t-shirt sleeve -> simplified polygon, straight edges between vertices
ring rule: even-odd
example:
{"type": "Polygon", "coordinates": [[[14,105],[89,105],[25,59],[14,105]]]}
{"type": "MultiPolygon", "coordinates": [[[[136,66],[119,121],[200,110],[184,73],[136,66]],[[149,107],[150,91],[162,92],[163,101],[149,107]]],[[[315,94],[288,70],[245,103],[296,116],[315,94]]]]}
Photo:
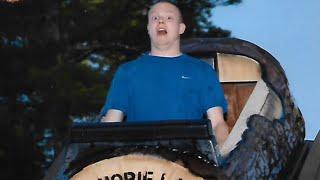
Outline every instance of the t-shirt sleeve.
{"type": "Polygon", "coordinates": [[[114,109],[122,111],[125,114],[127,114],[128,104],[128,87],[127,74],[125,70],[124,70],[122,66],[120,66],[115,74],[108,92],[108,94],[106,98],[106,102],[100,113],[102,116],[106,114],[107,113],[109,109],[114,109]]]}
{"type": "Polygon", "coordinates": [[[225,99],[223,90],[217,76],[216,71],[211,67],[207,67],[206,70],[205,76],[203,78],[203,93],[202,91],[203,107],[205,112],[209,109],[213,107],[222,107],[224,113],[228,112],[227,111],[227,107],[228,107],[226,99],[225,99]]]}

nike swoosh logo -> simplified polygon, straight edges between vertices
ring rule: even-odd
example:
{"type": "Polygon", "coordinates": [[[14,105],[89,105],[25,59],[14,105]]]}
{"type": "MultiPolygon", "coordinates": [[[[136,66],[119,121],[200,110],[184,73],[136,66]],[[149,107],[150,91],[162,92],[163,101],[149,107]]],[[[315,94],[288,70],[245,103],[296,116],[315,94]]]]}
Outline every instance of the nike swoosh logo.
{"type": "Polygon", "coordinates": [[[192,79],[190,77],[182,75],[181,78],[184,79],[192,79]]]}

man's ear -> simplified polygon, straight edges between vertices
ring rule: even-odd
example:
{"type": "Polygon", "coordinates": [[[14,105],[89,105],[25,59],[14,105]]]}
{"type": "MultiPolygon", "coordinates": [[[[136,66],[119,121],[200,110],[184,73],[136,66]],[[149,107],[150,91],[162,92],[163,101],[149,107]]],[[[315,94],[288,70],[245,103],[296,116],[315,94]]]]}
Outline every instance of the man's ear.
{"type": "Polygon", "coordinates": [[[186,25],[184,23],[180,23],[179,28],[179,33],[180,35],[184,33],[186,28],[186,25]]]}

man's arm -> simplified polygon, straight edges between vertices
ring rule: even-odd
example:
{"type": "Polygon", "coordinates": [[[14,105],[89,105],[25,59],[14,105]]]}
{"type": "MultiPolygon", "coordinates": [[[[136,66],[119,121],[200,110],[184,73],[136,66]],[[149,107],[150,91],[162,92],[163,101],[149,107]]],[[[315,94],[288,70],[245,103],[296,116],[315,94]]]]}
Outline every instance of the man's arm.
{"type": "Polygon", "coordinates": [[[109,109],[105,116],[102,117],[101,122],[119,122],[123,121],[124,115],[122,111],[114,109],[110,109],[110,111],[109,109]]]}
{"type": "Polygon", "coordinates": [[[215,133],[216,139],[219,147],[220,149],[227,138],[229,133],[228,131],[228,127],[224,120],[223,115],[223,111],[221,107],[214,107],[207,110],[207,115],[208,119],[210,119],[212,126],[213,129],[215,133]]]}

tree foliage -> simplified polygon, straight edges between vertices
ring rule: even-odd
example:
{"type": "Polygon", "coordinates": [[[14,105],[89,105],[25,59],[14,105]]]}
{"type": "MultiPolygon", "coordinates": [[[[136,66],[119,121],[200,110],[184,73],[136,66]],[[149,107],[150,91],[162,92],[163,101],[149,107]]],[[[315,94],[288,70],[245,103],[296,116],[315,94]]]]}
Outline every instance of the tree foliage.
{"type": "MultiPolygon", "coordinates": [[[[1,60],[0,73],[0,119],[1,135],[0,158],[3,166],[2,178],[7,179],[40,179],[43,175],[44,171],[51,162],[55,152],[61,148],[69,126],[73,121],[94,120],[105,100],[106,91],[113,74],[119,64],[136,57],[142,52],[148,51],[149,41],[146,30],[147,19],[146,14],[153,1],[143,0],[132,1],[128,0],[64,0],[60,1],[28,0],[21,0],[16,2],[0,1],[0,56],[1,60]]],[[[183,38],[198,37],[225,37],[230,35],[230,31],[223,30],[214,26],[210,20],[212,8],[223,5],[239,4],[241,0],[185,0],[176,2],[182,11],[184,20],[188,28],[183,38]]]]}

